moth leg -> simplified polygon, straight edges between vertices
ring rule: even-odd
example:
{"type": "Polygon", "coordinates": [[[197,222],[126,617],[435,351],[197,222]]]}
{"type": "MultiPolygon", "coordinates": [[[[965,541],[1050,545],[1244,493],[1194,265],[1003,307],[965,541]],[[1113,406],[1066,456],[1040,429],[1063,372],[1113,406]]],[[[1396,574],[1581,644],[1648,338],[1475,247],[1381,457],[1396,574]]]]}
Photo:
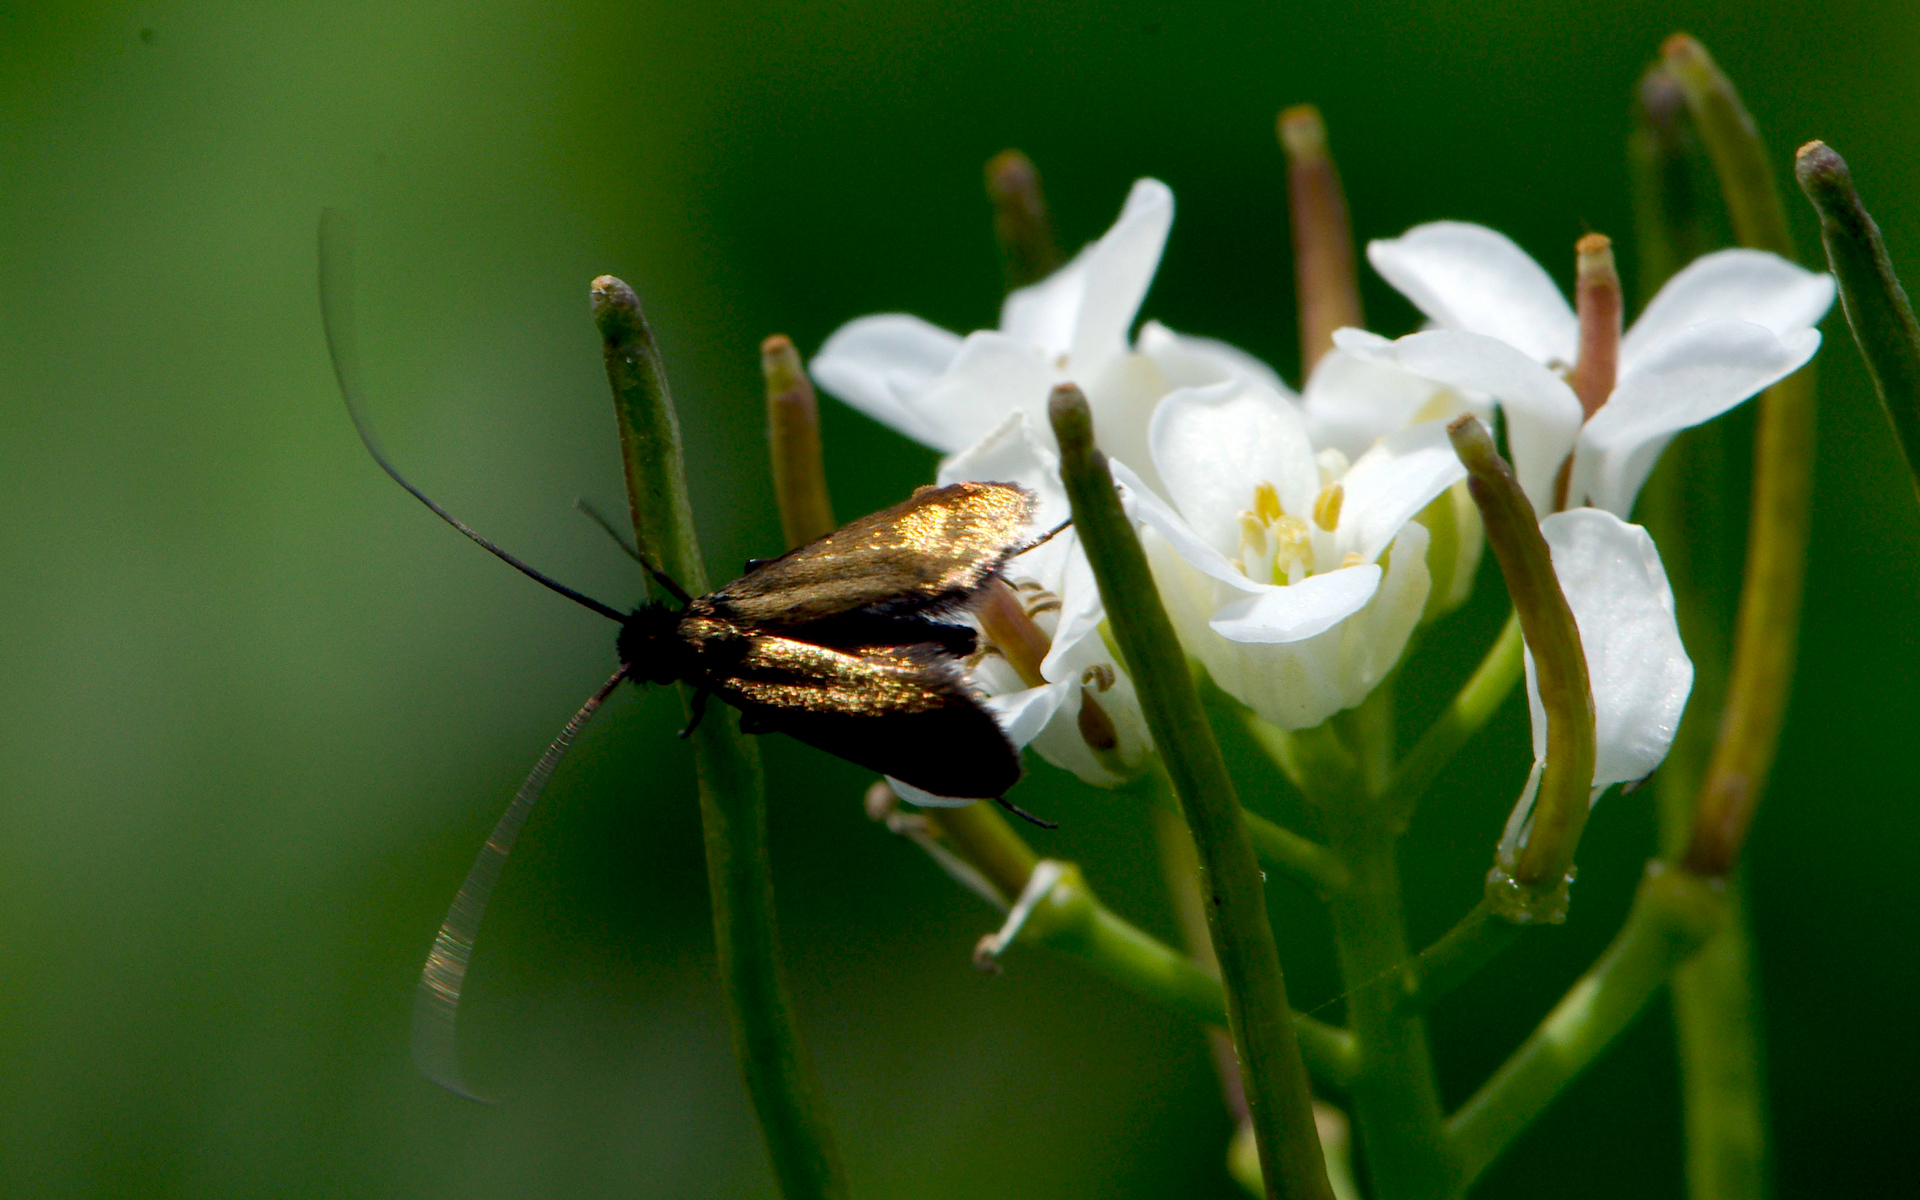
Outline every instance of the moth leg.
{"type": "Polygon", "coordinates": [[[707,699],[710,693],[706,686],[697,686],[694,691],[690,701],[690,719],[687,725],[679,731],[677,736],[681,739],[688,739],[705,715],[707,699]]]}
{"type": "Polygon", "coordinates": [[[743,575],[753,573],[774,560],[761,558],[747,558],[743,570],[743,575]]]}
{"type": "Polygon", "coordinates": [[[1058,824],[1039,817],[1017,806],[1003,796],[994,798],[997,803],[1011,813],[1035,825],[1045,829],[1058,829],[1058,824]]]}

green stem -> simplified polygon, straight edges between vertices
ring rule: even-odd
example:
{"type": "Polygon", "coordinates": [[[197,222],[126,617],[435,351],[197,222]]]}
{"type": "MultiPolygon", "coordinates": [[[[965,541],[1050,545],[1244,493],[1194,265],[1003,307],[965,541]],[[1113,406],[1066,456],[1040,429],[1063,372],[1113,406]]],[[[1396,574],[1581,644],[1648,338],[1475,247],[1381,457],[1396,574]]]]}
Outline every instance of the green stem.
{"type": "MultiPolygon", "coordinates": [[[[761,1125],[780,1191],[791,1200],[846,1197],[848,1190],[814,1067],[796,1028],[776,931],[760,759],[733,719],[710,717],[693,734],[717,953],[737,1057],[761,1125]]],[[[606,366],[613,393],[636,539],[666,571],[696,595],[706,592],[706,577],[692,526],[677,419],[656,345],[633,290],[620,280],[604,275],[592,284],[592,310],[604,342],[606,366]]]]}
{"type": "MultiPolygon", "coordinates": [[[[1075,958],[1136,994],[1204,1023],[1225,1025],[1226,1003],[1221,983],[1202,966],[1113,913],[1098,899],[1075,864],[1060,864],[1064,875],[1024,925],[1025,934],[1040,944],[1075,958]]],[[[998,811],[983,803],[960,808],[926,810],[925,815],[948,848],[980,873],[1009,905],[1024,892],[1040,859],[998,811]]],[[[1344,1031],[1298,1013],[1291,1017],[1312,1073],[1330,1086],[1342,1086],[1353,1072],[1353,1039],[1344,1031]]]]}
{"type": "Polygon", "coordinates": [[[788,337],[776,334],[762,341],[761,358],[766,389],[770,462],[777,506],[787,547],[795,549],[836,529],[825,473],[816,395],[797,351],[788,337]]]}
{"type": "Polygon", "coordinates": [[[1501,844],[1498,865],[1522,889],[1563,890],[1588,813],[1596,756],[1595,709],[1580,634],[1556,574],[1534,510],[1504,459],[1497,452],[1485,424],[1467,415],[1447,427],[1453,444],[1468,472],[1468,488],[1480,510],[1526,642],[1533,655],[1538,695],[1546,717],[1546,756],[1523,845],[1514,846],[1515,831],[1501,844]]]}
{"type": "Polygon", "coordinates": [[[1487,722],[1523,676],[1523,638],[1517,616],[1510,616],[1492,647],[1455,697],[1404,757],[1386,793],[1395,825],[1404,825],[1421,798],[1456,754],[1487,722]]]}
{"type": "Polygon", "coordinates": [[[1424,1020],[1401,1004],[1414,985],[1416,964],[1408,948],[1393,841],[1382,830],[1359,831],[1339,844],[1355,877],[1353,887],[1330,901],[1334,938],[1360,1064],[1349,1090],[1370,1173],[1380,1200],[1410,1200],[1453,1195],[1461,1181],[1444,1136],[1443,1114],[1424,1020]]]}
{"type": "Polygon", "coordinates": [[[1693,1200],[1757,1200],[1768,1193],[1770,1174],[1762,1025],[1749,925],[1743,893],[1737,878],[1728,882],[1729,903],[1727,925],[1705,943],[1699,954],[1676,969],[1670,982],[1681,1069],[1688,1191],[1693,1200]]]}
{"type": "MultiPolygon", "coordinates": [[[[1766,1194],[1769,1169],[1756,976],[1738,879],[1728,882],[1733,901],[1728,926],[1669,979],[1680,1070],[1689,1193],[1696,1200],[1752,1200],[1766,1194]]],[[[1663,856],[1676,857],[1684,851],[1726,686],[1729,652],[1727,622],[1737,585],[1719,533],[1735,522],[1727,487],[1733,455],[1726,422],[1716,422],[1685,434],[1668,450],[1640,500],[1642,518],[1662,545],[1686,545],[1690,552],[1667,561],[1683,637],[1696,665],[1695,683],[1687,712],[1667,759],[1655,779],[1663,856]]],[[[1639,197],[1636,223],[1643,264],[1642,293],[1648,299],[1674,270],[1696,255],[1706,242],[1686,138],[1684,95],[1665,66],[1651,70],[1642,91],[1641,131],[1630,145],[1639,197]]]]}
{"type": "Polygon", "coordinates": [[[995,232],[1001,251],[1008,292],[1040,281],[1059,267],[1064,260],[1057,245],[1037,169],[1029,158],[1017,150],[1008,149],[990,159],[985,168],[986,190],[995,210],[995,232]]]}
{"type": "Polygon", "coordinates": [[[1875,222],[1862,205],[1844,159],[1820,141],[1803,145],[1796,157],[1796,175],[1801,187],[1819,214],[1823,244],[1838,284],[1845,315],[1905,457],[1912,483],[1920,490],[1920,329],[1875,222]]]}
{"type": "Polygon", "coordinates": [[[1484,899],[1435,943],[1420,953],[1414,965],[1409,990],[1401,1002],[1402,1011],[1410,1013],[1425,1011],[1460,984],[1475,974],[1518,939],[1527,926],[1517,924],[1498,913],[1491,902],[1484,899]]]}
{"type": "Polygon", "coordinates": [[[1727,900],[1719,883],[1656,862],[1650,866],[1628,919],[1600,960],[1575,984],[1523,1044],[1448,1123],[1448,1131],[1467,1183],[1481,1175],[1634,1020],[1675,968],[1727,922],[1727,900]]]}
{"type": "MultiPolygon", "coordinates": [[[[1737,618],[1726,706],[1695,813],[1685,864],[1699,875],[1724,876],[1734,867],[1775,757],[1795,664],[1809,531],[1815,418],[1813,373],[1806,369],[1768,389],[1761,401],[1756,439],[1746,568],[1737,618]]],[[[1665,45],[1666,62],[1680,86],[1715,169],[1740,243],[1794,258],[1794,249],[1765,147],[1730,81],[1695,40],[1678,34],[1665,45]]]]}
{"type": "Polygon", "coordinates": [[[1311,1096],[1268,915],[1262,875],[1225,762],[1206,719],[1188,664],[1156,591],[1142,548],[1120,502],[1104,455],[1095,447],[1091,413],[1080,390],[1068,384],[1054,390],[1049,415],[1061,452],[1061,470],[1076,529],[1093,568],[1110,625],[1138,689],[1148,726],[1162,755],[1201,860],[1201,892],[1209,901],[1209,927],[1226,991],[1229,1029],[1240,1057],[1242,1079],[1268,1196],[1332,1199],[1312,1112],[1311,1096]]]}

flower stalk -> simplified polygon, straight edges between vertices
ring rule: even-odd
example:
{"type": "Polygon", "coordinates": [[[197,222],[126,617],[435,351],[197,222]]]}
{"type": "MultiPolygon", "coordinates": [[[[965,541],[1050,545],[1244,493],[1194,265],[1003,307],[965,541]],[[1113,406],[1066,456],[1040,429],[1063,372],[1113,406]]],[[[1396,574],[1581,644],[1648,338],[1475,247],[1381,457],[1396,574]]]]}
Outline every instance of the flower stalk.
{"type": "Polygon", "coordinates": [[[1288,160],[1288,188],[1292,226],[1301,349],[1301,370],[1303,378],[1332,347],[1334,329],[1364,326],[1350,214],[1338,170],[1328,150],[1324,120],[1313,105],[1299,105],[1283,111],[1277,119],[1277,133],[1288,160]]]}
{"type": "Polygon", "coordinates": [[[1718,883],[1657,862],[1650,864],[1627,921],[1597,963],[1566,994],[1514,1054],[1448,1121],[1448,1132],[1468,1183],[1482,1174],[1635,1019],[1673,971],[1724,926],[1727,915],[1726,895],[1718,883]]]}
{"type": "Polygon", "coordinates": [[[1053,390],[1048,412],[1061,452],[1062,479],[1117,642],[1138,688],[1146,718],[1201,858],[1201,894],[1208,899],[1209,927],[1227,998],[1228,1027],[1235,1044],[1267,1195],[1331,1200],[1332,1194],[1313,1119],[1311,1096],[1268,915],[1263,880],[1226,765],[1203,712],[1197,690],[1137,538],[1116,491],[1105,455],[1095,447],[1091,412],[1081,391],[1069,383],[1053,390]]]}
{"type": "Polygon", "coordinates": [[[1036,283],[1058,269],[1063,259],[1055,238],[1037,167],[1019,150],[1008,149],[990,159],[985,168],[986,190],[994,208],[994,226],[1009,292],[1036,283]]]}
{"type": "Polygon", "coordinates": [[[1796,156],[1796,179],[1819,216],[1828,261],[1836,277],[1846,318],[1895,432],[1916,487],[1920,491],[1920,329],[1877,226],[1860,201],[1845,160],[1823,142],[1813,141],[1801,147],[1796,156]]]}
{"type": "Polygon", "coordinates": [[[761,362],[766,384],[768,430],[775,497],[787,546],[801,546],[837,529],[826,480],[816,395],[797,351],[786,335],[772,335],[761,344],[761,362]]]}
{"type": "Polygon", "coordinates": [[[1505,895],[1516,903],[1507,912],[1522,922],[1543,915],[1535,901],[1563,889],[1586,818],[1596,758],[1595,709],[1579,630],[1554,571],[1548,546],[1532,507],[1482,422],[1468,415],[1453,422],[1447,430],[1467,470],[1469,488],[1481,514],[1534,662],[1540,698],[1547,715],[1546,758],[1538,779],[1530,829],[1520,845],[1513,829],[1503,841],[1496,876],[1504,872],[1518,890],[1498,893],[1490,879],[1490,895],[1505,895]]]}
{"type": "MultiPolygon", "coordinates": [[[[837,1200],[849,1194],[817,1075],[796,1026],[776,929],[765,811],[763,774],[757,750],[730,719],[709,719],[697,725],[691,739],[696,763],[716,945],[736,1054],[768,1148],[777,1185],[788,1200],[837,1200]]],[[[708,588],[693,528],[677,419],[658,348],[633,289],[610,275],[593,280],[590,306],[601,335],[619,433],[636,542],[669,574],[697,596],[708,588]]]]}
{"type": "MultiPolygon", "coordinates": [[[[1813,373],[1803,370],[1768,389],[1761,401],[1756,440],[1746,568],[1736,623],[1726,706],[1698,800],[1684,864],[1693,872],[1716,877],[1727,875],[1737,860],[1776,752],[1795,664],[1809,530],[1815,415],[1813,373]]],[[[1794,259],[1794,249],[1764,143],[1732,84],[1695,39],[1676,34],[1664,45],[1665,62],[1680,86],[1716,172],[1738,241],[1794,259]]]]}

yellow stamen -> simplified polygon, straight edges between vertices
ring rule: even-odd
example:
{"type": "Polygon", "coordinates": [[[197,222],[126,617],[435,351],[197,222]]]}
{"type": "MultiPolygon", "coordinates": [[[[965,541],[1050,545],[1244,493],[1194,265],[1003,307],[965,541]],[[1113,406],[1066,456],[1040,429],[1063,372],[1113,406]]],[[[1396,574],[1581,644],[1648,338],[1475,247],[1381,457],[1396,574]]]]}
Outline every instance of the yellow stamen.
{"type": "Polygon", "coordinates": [[[1313,517],[1316,524],[1324,531],[1331,532],[1335,530],[1338,524],[1344,498],[1344,489],[1341,484],[1335,483],[1322,489],[1316,497],[1313,506],[1313,517]]]}
{"type": "Polygon", "coordinates": [[[1270,523],[1283,516],[1283,511],[1277,491],[1271,483],[1264,481],[1257,485],[1254,495],[1254,514],[1264,523],[1270,523]]]}

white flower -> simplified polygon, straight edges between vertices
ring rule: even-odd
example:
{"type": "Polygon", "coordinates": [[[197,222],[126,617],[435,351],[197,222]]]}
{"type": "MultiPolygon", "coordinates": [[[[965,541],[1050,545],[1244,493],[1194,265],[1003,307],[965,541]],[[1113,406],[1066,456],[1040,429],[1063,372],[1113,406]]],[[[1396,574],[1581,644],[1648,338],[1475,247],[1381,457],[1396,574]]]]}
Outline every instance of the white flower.
{"type": "Polygon", "coordinates": [[[1727,250],[1703,256],[1669,280],[1621,341],[1617,382],[1603,407],[1589,419],[1562,375],[1575,361],[1579,326],[1574,311],[1542,268],[1505,236],[1478,225],[1439,221],[1368,246],[1369,262],[1440,328],[1390,342],[1359,330],[1341,330],[1334,339],[1341,349],[1454,387],[1494,397],[1504,411],[1514,466],[1524,490],[1541,513],[1589,504],[1626,516],[1658,456],[1675,434],[1726,411],[1807,363],[1821,342],[1815,323],[1832,305],[1834,281],[1762,251],[1727,250]],[[1564,503],[1557,494],[1560,470],[1570,453],[1573,459],[1564,503]]]}
{"type": "Polygon", "coordinates": [[[1350,464],[1338,450],[1314,451],[1303,416],[1288,398],[1264,384],[1240,379],[1176,392],[1164,400],[1151,421],[1151,451],[1171,506],[1119,462],[1113,464],[1134,516],[1157,535],[1146,539],[1160,590],[1185,645],[1222,688],[1266,720],[1286,728],[1308,728],[1361,701],[1398,661],[1429,597],[1428,532],[1411,519],[1465,473],[1439,422],[1422,425],[1386,437],[1350,464]]]}
{"type": "MultiPolygon", "coordinates": [[[[1693,667],[1680,640],[1672,594],[1657,550],[1646,530],[1598,509],[1582,508],[1552,515],[1541,522],[1556,573],[1579,630],[1595,709],[1596,760],[1592,784],[1594,801],[1610,785],[1644,778],[1664,760],[1675,735],[1693,682],[1693,667]]],[[[1524,844],[1547,751],[1546,715],[1539,695],[1531,653],[1525,658],[1535,764],[1501,843],[1502,860],[1510,863],[1524,844]]]]}
{"type": "MultiPolygon", "coordinates": [[[[1098,632],[1104,613],[1096,581],[1072,528],[1010,561],[1002,574],[1050,644],[1037,669],[1042,682],[1032,685],[1004,653],[982,653],[971,671],[974,683],[990,695],[989,706],[1016,747],[1031,746],[1043,759],[1099,786],[1116,786],[1130,778],[1153,747],[1132,681],[1098,632]],[[1106,718],[1101,730],[1113,737],[1113,744],[1095,748],[1083,731],[1082,708],[1091,701],[1106,718]]],[[[969,480],[1019,483],[1039,498],[1032,528],[1049,530],[1069,517],[1070,507],[1060,482],[1057,455],[1037,442],[1024,413],[1014,413],[982,441],[942,465],[940,484],[969,480]]],[[[917,803],[938,802],[916,790],[895,785],[901,796],[917,803]]]]}
{"type": "Polygon", "coordinates": [[[1173,193],[1159,181],[1144,178],[1134,185],[1115,226],[1053,275],[1006,297],[998,330],[977,331],[964,338],[907,314],[882,314],[855,319],[830,336],[810,365],[816,381],[827,391],[892,428],[948,455],[960,452],[998,429],[1013,412],[1025,412],[1042,442],[1052,445],[1044,407],[1055,384],[1072,381],[1089,397],[1103,447],[1116,456],[1144,464],[1146,427],[1155,403],[1174,387],[1215,382],[1244,373],[1271,379],[1271,370],[1245,353],[1210,339],[1184,337],[1151,322],[1142,328],[1137,350],[1129,345],[1129,332],[1158,264],[1173,219],[1173,193]]]}

